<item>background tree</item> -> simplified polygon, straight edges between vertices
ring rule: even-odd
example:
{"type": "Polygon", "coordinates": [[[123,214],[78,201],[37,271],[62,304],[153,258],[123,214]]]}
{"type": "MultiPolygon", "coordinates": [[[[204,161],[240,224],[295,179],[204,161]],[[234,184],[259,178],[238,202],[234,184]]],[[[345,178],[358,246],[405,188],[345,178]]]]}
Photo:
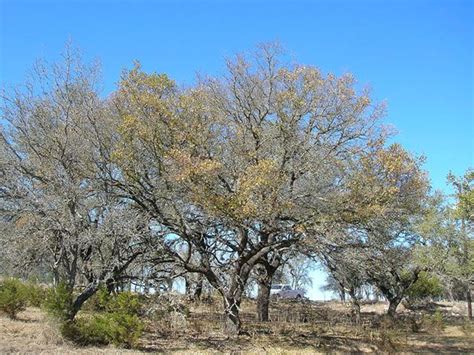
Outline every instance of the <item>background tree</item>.
{"type": "Polygon", "coordinates": [[[459,274],[465,286],[466,298],[468,310],[468,317],[472,320],[472,302],[471,289],[474,282],[474,258],[473,254],[474,248],[474,242],[472,237],[474,225],[474,170],[468,170],[463,177],[457,178],[451,173],[448,177],[448,180],[455,189],[455,217],[459,220],[460,248],[458,259],[460,268],[459,274]]]}
{"type": "Polygon", "coordinates": [[[472,188],[473,174],[469,169],[462,178],[456,178],[452,175],[448,176],[448,181],[455,186],[454,206],[449,204],[447,198],[440,193],[433,195],[427,204],[426,211],[418,226],[418,230],[424,242],[417,250],[417,259],[420,264],[428,268],[444,281],[444,285],[461,285],[464,290],[464,299],[467,303],[467,309],[468,317],[472,318],[471,289],[474,282],[474,259],[473,255],[474,245],[472,237],[472,188]]]}
{"type": "Polygon", "coordinates": [[[327,273],[325,284],[319,288],[321,291],[326,292],[328,291],[333,293],[337,295],[341,301],[342,302],[346,302],[346,293],[344,284],[341,284],[341,282],[333,277],[331,273],[327,273]]]}
{"type": "Polygon", "coordinates": [[[360,302],[363,296],[362,289],[367,280],[366,271],[363,266],[365,261],[361,255],[359,248],[349,247],[343,248],[332,248],[326,251],[321,254],[321,260],[332,282],[329,286],[331,290],[338,292],[342,300],[345,301],[345,294],[349,295],[351,301],[353,314],[355,323],[359,324],[361,319],[360,314],[360,302]]]}
{"type": "Polygon", "coordinates": [[[312,279],[309,273],[314,270],[316,265],[315,261],[307,256],[303,254],[299,253],[295,253],[288,258],[282,270],[282,273],[287,281],[293,289],[297,289],[301,290],[308,291],[308,288],[312,286],[312,279]]]}

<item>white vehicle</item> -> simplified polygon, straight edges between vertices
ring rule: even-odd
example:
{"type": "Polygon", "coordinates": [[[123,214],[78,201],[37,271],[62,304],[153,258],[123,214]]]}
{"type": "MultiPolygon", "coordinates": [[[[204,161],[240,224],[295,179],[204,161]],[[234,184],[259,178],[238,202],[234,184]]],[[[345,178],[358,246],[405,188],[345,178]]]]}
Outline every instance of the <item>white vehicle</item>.
{"type": "Polygon", "coordinates": [[[302,290],[293,290],[290,285],[285,285],[277,284],[272,286],[270,290],[270,296],[281,298],[290,299],[303,299],[304,295],[304,291],[302,290]]]}

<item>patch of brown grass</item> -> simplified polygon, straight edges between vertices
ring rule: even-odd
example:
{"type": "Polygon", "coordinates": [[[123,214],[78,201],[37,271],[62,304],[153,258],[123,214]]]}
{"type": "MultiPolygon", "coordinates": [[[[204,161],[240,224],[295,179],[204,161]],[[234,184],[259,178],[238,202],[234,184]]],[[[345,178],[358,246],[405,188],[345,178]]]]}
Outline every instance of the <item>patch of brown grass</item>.
{"type": "MultiPolygon", "coordinates": [[[[12,320],[6,317],[0,317],[0,354],[19,353],[44,353],[87,354],[104,353],[117,354],[117,349],[109,348],[98,348],[94,347],[88,348],[78,348],[64,340],[61,336],[57,324],[46,316],[40,309],[34,308],[27,308],[26,310],[18,314],[18,320],[12,320]]],[[[118,351],[126,353],[130,351],[118,351]]]]}
{"type": "MultiPolygon", "coordinates": [[[[255,302],[246,299],[242,305],[242,316],[244,320],[243,335],[236,337],[228,337],[223,331],[223,318],[218,300],[214,302],[186,303],[191,312],[184,320],[181,315],[170,316],[160,320],[147,320],[147,329],[140,343],[140,349],[145,352],[186,354],[242,353],[249,354],[309,354],[333,352],[372,352],[389,351],[468,352],[474,348],[470,326],[466,326],[461,319],[456,322],[448,321],[444,330],[440,330],[435,333],[424,331],[413,333],[403,319],[393,326],[382,322],[380,316],[385,310],[386,304],[363,305],[362,323],[359,327],[352,324],[350,318],[350,306],[337,302],[308,302],[304,303],[280,302],[273,303],[270,314],[271,322],[260,323],[255,320],[255,302]]],[[[140,351],[130,351],[109,347],[101,348],[97,347],[79,348],[63,340],[59,334],[57,326],[38,309],[30,308],[19,314],[19,320],[14,321],[0,316],[0,353],[79,353],[83,354],[108,353],[140,353],[140,351]]]]}

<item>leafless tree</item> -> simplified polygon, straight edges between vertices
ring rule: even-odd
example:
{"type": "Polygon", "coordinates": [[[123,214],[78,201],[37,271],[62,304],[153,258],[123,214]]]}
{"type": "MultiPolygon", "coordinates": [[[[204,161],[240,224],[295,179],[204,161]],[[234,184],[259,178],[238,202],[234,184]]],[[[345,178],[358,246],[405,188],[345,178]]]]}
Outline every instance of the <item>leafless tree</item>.
{"type": "Polygon", "coordinates": [[[96,88],[97,67],[83,65],[75,51],[68,47],[64,54],[62,63],[50,65],[38,64],[35,68],[33,78],[24,88],[3,94],[2,118],[7,121],[0,134],[0,199],[2,217],[11,227],[4,241],[8,259],[13,260],[17,270],[27,271],[44,264],[52,274],[55,283],[65,282],[71,291],[83,283],[82,291],[74,298],[69,317],[73,318],[86,300],[95,293],[101,283],[109,287],[118,282],[132,263],[143,257],[148,247],[156,247],[155,240],[160,238],[160,232],[151,230],[149,217],[136,209],[133,205],[113,192],[113,187],[106,179],[111,170],[107,157],[107,136],[101,132],[107,130],[108,111],[96,88]]]}

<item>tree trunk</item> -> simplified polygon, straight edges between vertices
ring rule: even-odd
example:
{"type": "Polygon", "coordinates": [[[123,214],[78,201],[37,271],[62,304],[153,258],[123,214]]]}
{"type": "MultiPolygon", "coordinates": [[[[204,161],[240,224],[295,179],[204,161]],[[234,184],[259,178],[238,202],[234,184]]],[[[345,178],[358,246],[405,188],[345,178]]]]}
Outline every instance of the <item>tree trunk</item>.
{"type": "Polygon", "coordinates": [[[346,295],[344,290],[341,290],[339,294],[340,294],[340,296],[341,302],[345,303],[346,301],[346,295]]]}
{"type": "Polygon", "coordinates": [[[240,308],[240,298],[225,297],[225,311],[224,309],[226,319],[225,320],[225,332],[229,335],[238,335],[240,331],[241,327],[241,322],[239,314],[240,308]]]}
{"type": "Polygon", "coordinates": [[[261,268],[257,270],[258,275],[257,279],[258,285],[257,308],[257,317],[259,321],[264,322],[270,321],[269,320],[270,290],[274,276],[279,267],[281,263],[281,258],[279,255],[275,255],[272,260],[268,260],[268,255],[264,255],[259,262],[261,268]]]}
{"type": "Polygon", "coordinates": [[[269,321],[269,310],[270,296],[270,292],[272,281],[272,276],[274,275],[269,276],[268,273],[260,278],[259,277],[258,284],[257,309],[257,317],[259,322],[265,322],[269,321]]]}
{"type": "Polygon", "coordinates": [[[352,311],[355,324],[359,325],[361,320],[360,304],[359,303],[357,300],[352,300],[352,311]]]}
{"type": "Polygon", "coordinates": [[[191,294],[191,282],[189,278],[189,276],[185,275],[184,278],[185,294],[188,298],[191,294]]]}
{"type": "Polygon", "coordinates": [[[59,273],[56,267],[54,267],[53,270],[53,287],[57,287],[59,283],[60,277],[59,278],[59,273]]]}
{"type": "Polygon", "coordinates": [[[448,294],[448,298],[450,302],[453,302],[454,301],[454,297],[453,292],[452,285],[449,285],[447,289],[448,294]]]}
{"type": "Polygon", "coordinates": [[[193,296],[193,300],[195,301],[199,301],[201,298],[203,287],[203,276],[201,275],[199,275],[198,281],[197,281],[193,296]]]}
{"type": "Polygon", "coordinates": [[[75,298],[67,315],[67,320],[73,321],[75,317],[81,308],[84,303],[85,302],[96,293],[99,287],[99,283],[91,283],[75,298]]]}
{"type": "Polygon", "coordinates": [[[351,288],[348,292],[351,298],[352,309],[352,313],[355,324],[359,325],[361,317],[360,312],[360,305],[359,300],[357,296],[357,291],[353,288],[351,288]]]}
{"type": "Polygon", "coordinates": [[[115,280],[111,278],[108,278],[105,283],[107,290],[109,294],[115,292],[116,290],[117,284],[115,280]]]}
{"type": "Polygon", "coordinates": [[[471,286],[467,285],[466,295],[467,307],[468,315],[468,319],[470,320],[474,319],[472,317],[472,299],[471,294],[470,287],[471,286]]]}
{"type": "Polygon", "coordinates": [[[387,313],[388,316],[393,319],[394,318],[395,318],[397,308],[401,301],[402,300],[398,298],[388,299],[389,303],[389,307],[387,313]]]}

